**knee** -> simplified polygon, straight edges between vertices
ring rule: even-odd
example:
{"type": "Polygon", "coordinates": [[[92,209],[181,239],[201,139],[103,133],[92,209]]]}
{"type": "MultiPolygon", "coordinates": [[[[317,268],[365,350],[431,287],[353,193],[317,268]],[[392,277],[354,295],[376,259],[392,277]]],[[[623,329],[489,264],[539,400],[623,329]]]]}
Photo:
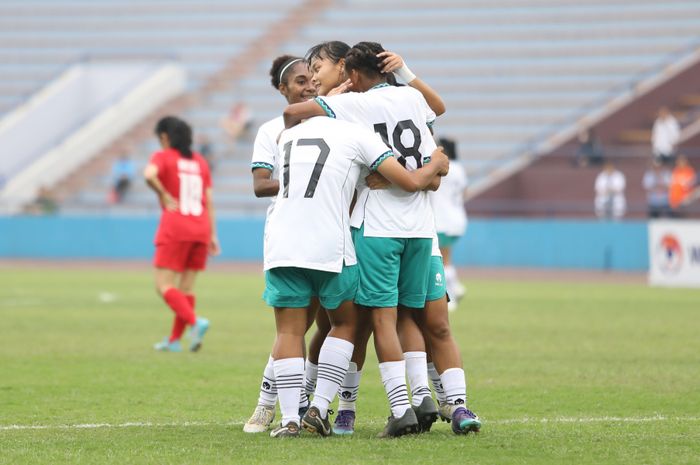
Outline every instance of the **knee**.
{"type": "Polygon", "coordinates": [[[440,320],[433,322],[429,322],[427,326],[428,334],[431,339],[435,341],[444,340],[451,337],[451,331],[448,322],[444,320],[440,320]]]}

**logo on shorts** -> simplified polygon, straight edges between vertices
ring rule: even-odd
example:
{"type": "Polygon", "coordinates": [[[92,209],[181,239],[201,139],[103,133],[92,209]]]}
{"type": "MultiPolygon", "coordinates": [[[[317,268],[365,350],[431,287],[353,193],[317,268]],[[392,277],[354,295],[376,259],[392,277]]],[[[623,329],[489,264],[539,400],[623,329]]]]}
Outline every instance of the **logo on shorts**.
{"type": "Polygon", "coordinates": [[[674,274],[681,270],[683,259],[683,251],[680,242],[677,237],[671,234],[665,234],[661,239],[657,247],[657,252],[661,271],[665,273],[674,274]]]}
{"type": "Polygon", "coordinates": [[[441,286],[442,284],[442,277],[441,273],[436,273],[435,278],[435,282],[437,286],[441,286]]]}
{"type": "Polygon", "coordinates": [[[262,384],[263,389],[266,390],[270,390],[271,388],[271,384],[266,381],[265,380],[262,384]]]}
{"type": "Polygon", "coordinates": [[[350,399],[352,395],[353,394],[349,391],[344,391],[341,393],[341,397],[344,399],[350,399]]]}

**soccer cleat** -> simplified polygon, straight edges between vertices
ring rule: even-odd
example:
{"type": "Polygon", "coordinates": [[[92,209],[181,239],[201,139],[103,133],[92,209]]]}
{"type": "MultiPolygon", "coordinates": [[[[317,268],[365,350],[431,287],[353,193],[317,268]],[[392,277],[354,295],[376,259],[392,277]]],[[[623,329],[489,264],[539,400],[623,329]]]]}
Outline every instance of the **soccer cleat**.
{"type": "Polygon", "coordinates": [[[333,433],[337,435],[352,435],[354,432],[354,425],[356,417],[355,412],[351,410],[339,410],[335,420],[333,428],[333,433]]]}
{"type": "Polygon", "coordinates": [[[453,411],[452,418],[452,429],[455,434],[467,434],[470,432],[478,433],[480,430],[481,422],[478,416],[468,409],[460,406],[453,411]]]}
{"type": "Polygon", "coordinates": [[[437,421],[438,415],[438,411],[433,400],[430,396],[425,396],[419,406],[412,406],[419,424],[421,432],[429,432],[433,424],[437,421]]]}
{"type": "Polygon", "coordinates": [[[209,328],[209,322],[206,318],[197,317],[195,325],[192,326],[190,333],[191,338],[190,351],[195,352],[199,351],[202,345],[203,338],[205,334],[209,328]]]}
{"type": "Polygon", "coordinates": [[[379,436],[381,438],[389,438],[398,437],[409,434],[420,433],[420,427],[414,411],[412,408],[408,408],[402,417],[398,418],[394,417],[393,415],[388,418],[388,421],[384,429],[379,436]]]}
{"type": "Polygon", "coordinates": [[[243,431],[247,433],[256,433],[265,432],[275,418],[275,411],[274,407],[269,407],[261,405],[258,405],[249,420],[244,424],[243,431]]]}
{"type": "Polygon", "coordinates": [[[300,433],[300,429],[298,424],[294,422],[290,422],[286,425],[281,425],[274,429],[270,433],[270,437],[274,438],[295,437],[299,437],[300,433]]]}
{"type": "Polygon", "coordinates": [[[306,406],[300,406],[298,412],[299,417],[302,418],[304,417],[309,408],[309,404],[308,401],[306,406]]]}
{"type": "Polygon", "coordinates": [[[333,412],[329,409],[325,419],[321,418],[320,412],[318,408],[314,406],[311,406],[303,417],[301,422],[303,428],[312,433],[317,433],[324,437],[332,435],[331,425],[329,419],[329,417],[333,412]]]}
{"type": "Polygon", "coordinates": [[[181,352],[182,348],[179,340],[171,341],[170,343],[169,338],[165,337],[163,341],[157,343],[153,346],[156,351],[171,352],[181,352]]]}
{"type": "Polygon", "coordinates": [[[440,404],[438,410],[439,415],[440,419],[444,422],[450,423],[452,418],[452,414],[455,407],[445,402],[440,404]]]}

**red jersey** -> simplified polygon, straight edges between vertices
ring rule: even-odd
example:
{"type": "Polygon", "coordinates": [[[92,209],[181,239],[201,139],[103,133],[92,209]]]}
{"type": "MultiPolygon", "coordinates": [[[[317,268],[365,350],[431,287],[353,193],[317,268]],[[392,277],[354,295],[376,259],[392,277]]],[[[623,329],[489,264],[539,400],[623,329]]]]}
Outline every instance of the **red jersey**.
{"type": "Polygon", "coordinates": [[[162,244],[183,241],[209,243],[211,239],[211,227],[209,214],[206,204],[206,190],[211,187],[211,177],[209,168],[205,159],[199,153],[193,153],[193,157],[189,159],[181,156],[177,150],[167,149],[153,154],[149,162],[158,167],[158,177],[164,188],[179,203],[179,211],[169,212],[161,205],[162,212],[159,226],[155,238],[155,244],[162,244]]]}

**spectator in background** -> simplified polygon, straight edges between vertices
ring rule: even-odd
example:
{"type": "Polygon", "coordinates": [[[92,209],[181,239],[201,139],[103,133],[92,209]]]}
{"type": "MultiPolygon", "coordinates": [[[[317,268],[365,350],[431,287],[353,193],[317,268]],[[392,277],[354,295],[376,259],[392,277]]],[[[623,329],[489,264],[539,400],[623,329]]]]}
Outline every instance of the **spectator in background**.
{"type": "Polygon", "coordinates": [[[689,163],[686,155],[680,155],[676,161],[676,165],[671,175],[669,191],[669,200],[672,216],[677,217],[683,216],[682,207],[693,201],[696,197],[695,187],[697,182],[696,173],[694,169],[689,163]]]}
{"type": "Polygon", "coordinates": [[[664,166],[658,161],[654,160],[649,168],[645,173],[643,179],[643,186],[646,192],[648,208],[648,216],[652,218],[666,217],[670,215],[669,202],[669,188],[671,181],[671,173],[669,169],[664,166]]]}
{"type": "Polygon", "coordinates": [[[136,168],[132,160],[125,154],[123,154],[115,161],[112,167],[112,203],[121,203],[123,199],[130,187],[136,171],[136,168]]]}
{"type": "Polygon", "coordinates": [[[250,131],[253,121],[251,112],[248,106],[242,102],[238,102],[232,106],[227,115],[221,120],[221,125],[233,141],[237,139],[242,135],[250,131]]]}
{"type": "Polygon", "coordinates": [[[40,215],[50,215],[58,212],[58,203],[48,188],[44,186],[40,187],[40,188],[36,198],[33,203],[29,205],[28,210],[29,213],[40,215]]]}
{"type": "Polygon", "coordinates": [[[584,167],[589,165],[597,165],[601,164],[604,158],[603,150],[601,145],[595,134],[594,129],[581,129],[578,135],[579,148],[576,153],[574,162],[577,167],[584,167]]]}
{"type": "Polygon", "coordinates": [[[620,219],[626,213],[626,201],[624,193],[626,185],[625,175],[617,169],[611,161],[607,161],[604,166],[603,170],[597,177],[595,181],[595,213],[601,219],[620,219]]]}
{"type": "Polygon", "coordinates": [[[198,152],[202,155],[209,165],[210,169],[210,172],[213,172],[215,167],[215,158],[213,146],[212,142],[206,134],[200,134],[198,137],[198,152]]]}
{"type": "Polygon", "coordinates": [[[658,116],[654,123],[652,133],[652,148],[655,159],[665,164],[672,164],[674,160],[675,150],[680,137],[680,127],[678,122],[667,107],[661,107],[658,112],[658,116]]]}

